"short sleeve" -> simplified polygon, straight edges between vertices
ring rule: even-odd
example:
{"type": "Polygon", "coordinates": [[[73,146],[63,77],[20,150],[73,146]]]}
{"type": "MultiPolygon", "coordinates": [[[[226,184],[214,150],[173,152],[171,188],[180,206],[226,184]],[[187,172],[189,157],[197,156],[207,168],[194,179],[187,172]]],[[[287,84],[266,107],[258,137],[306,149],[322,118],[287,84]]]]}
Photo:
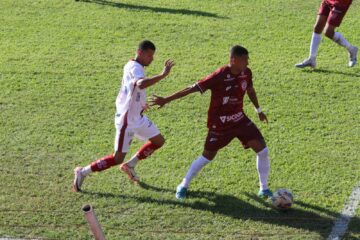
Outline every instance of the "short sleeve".
{"type": "Polygon", "coordinates": [[[131,70],[130,72],[132,83],[133,81],[134,85],[137,80],[145,78],[144,69],[142,67],[138,66],[134,66],[131,70]]]}
{"type": "Polygon", "coordinates": [[[218,69],[218,70],[214,72],[202,79],[197,82],[196,83],[196,84],[199,88],[201,93],[203,93],[209,89],[213,88],[215,85],[219,83],[219,79],[220,79],[222,74],[220,73],[222,72],[221,69],[218,69]]]}

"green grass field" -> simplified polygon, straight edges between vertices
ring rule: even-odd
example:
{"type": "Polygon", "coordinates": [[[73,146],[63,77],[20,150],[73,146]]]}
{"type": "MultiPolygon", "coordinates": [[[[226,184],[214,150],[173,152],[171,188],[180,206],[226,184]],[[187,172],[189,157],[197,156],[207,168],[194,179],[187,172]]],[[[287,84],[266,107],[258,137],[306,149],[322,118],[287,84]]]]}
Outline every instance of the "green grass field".
{"type": "MultiPolygon", "coordinates": [[[[360,179],[360,122],[360,67],[347,68],[347,51],[324,37],[317,60],[318,70],[296,70],[293,65],[307,56],[312,30],[320,0],[301,1],[289,0],[246,0],[168,1],[93,0],[76,2],[68,0],[0,0],[0,7],[0,203],[0,237],[55,239],[93,239],[80,207],[87,203],[92,204],[108,239],[322,239],[327,238],[348,197],[360,179]],[[137,43],[146,38],[158,45],[155,60],[147,69],[148,77],[161,71],[164,60],[171,57],[177,63],[168,79],[148,89],[148,94],[167,95],[195,82],[228,61],[228,49],[235,44],[241,44],[249,50],[254,81],[261,107],[268,116],[269,124],[260,123],[248,99],[245,103],[245,111],[256,123],[265,137],[270,151],[271,166],[270,189],[289,188],[295,195],[295,205],[290,212],[278,212],[257,196],[258,184],[254,152],[243,150],[238,141],[231,142],[192,182],[190,197],[184,202],[175,201],[175,190],[193,160],[201,154],[206,134],[206,116],[210,94],[193,94],[162,109],[151,109],[146,115],[157,124],[168,142],[150,158],[140,163],[137,169],[143,183],[139,186],[133,185],[116,167],[85,179],[82,193],[71,193],[74,166],[83,166],[112,152],[115,130],[113,120],[117,95],[124,65],[134,55],[137,43]]],[[[339,30],[352,43],[360,47],[360,3],[355,0],[339,30]]],[[[345,239],[360,239],[360,209],[350,223],[345,239]]],[[[142,142],[134,141],[129,156],[141,146],[142,142]]]]}

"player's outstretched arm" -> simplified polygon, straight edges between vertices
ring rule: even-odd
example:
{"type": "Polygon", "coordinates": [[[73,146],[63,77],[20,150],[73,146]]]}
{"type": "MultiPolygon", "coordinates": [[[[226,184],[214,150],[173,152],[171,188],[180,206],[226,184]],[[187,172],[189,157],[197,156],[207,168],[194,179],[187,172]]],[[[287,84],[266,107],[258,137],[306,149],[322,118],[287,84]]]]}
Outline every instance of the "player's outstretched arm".
{"type": "Polygon", "coordinates": [[[172,68],[175,64],[172,60],[169,59],[165,61],[163,70],[161,74],[154,76],[155,77],[141,79],[136,82],[136,85],[141,89],[143,89],[155,84],[156,83],[161,80],[165,78],[170,72],[172,68]]]}
{"type": "Polygon", "coordinates": [[[190,86],[171,95],[167,97],[163,97],[155,95],[153,95],[150,101],[150,106],[159,106],[159,108],[163,107],[165,104],[169,103],[174,100],[184,97],[191,93],[193,93],[199,91],[199,89],[196,84],[192,86],[190,86]]]}
{"type": "Polygon", "coordinates": [[[247,89],[247,94],[249,97],[249,98],[254,105],[257,110],[257,111],[260,121],[265,121],[267,124],[268,122],[266,115],[261,111],[258,101],[255,89],[252,87],[251,87],[247,89]]]}

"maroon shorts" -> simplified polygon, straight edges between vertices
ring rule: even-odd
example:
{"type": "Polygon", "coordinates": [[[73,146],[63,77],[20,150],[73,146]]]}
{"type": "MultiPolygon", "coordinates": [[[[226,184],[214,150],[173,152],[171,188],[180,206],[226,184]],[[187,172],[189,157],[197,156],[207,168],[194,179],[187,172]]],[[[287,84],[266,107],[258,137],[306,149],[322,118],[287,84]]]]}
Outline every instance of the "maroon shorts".
{"type": "Polygon", "coordinates": [[[251,140],[258,139],[264,142],[264,139],[261,133],[254,123],[246,116],[244,114],[244,118],[235,126],[229,129],[221,131],[217,131],[209,130],[206,140],[205,145],[205,150],[212,151],[217,151],[226,146],[235,138],[238,138],[241,142],[244,148],[248,148],[247,143],[251,140]]]}
{"type": "Polygon", "coordinates": [[[350,5],[344,6],[338,6],[335,4],[330,4],[325,0],[323,0],[320,6],[320,8],[318,14],[319,15],[327,16],[327,23],[330,25],[337,27],[339,27],[342,21],[342,20],[346,13],[350,5]]]}

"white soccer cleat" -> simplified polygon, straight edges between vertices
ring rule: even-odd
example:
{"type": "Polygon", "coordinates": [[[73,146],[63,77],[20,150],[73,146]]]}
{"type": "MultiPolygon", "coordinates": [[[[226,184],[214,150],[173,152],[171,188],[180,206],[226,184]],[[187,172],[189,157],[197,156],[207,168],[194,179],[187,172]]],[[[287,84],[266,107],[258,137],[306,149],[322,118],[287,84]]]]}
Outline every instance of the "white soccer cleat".
{"type": "Polygon", "coordinates": [[[138,184],[140,180],[135,171],[134,168],[130,167],[127,163],[122,163],[124,164],[121,164],[119,168],[120,168],[120,170],[127,174],[129,179],[136,184],[138,184]]]}
{"type": "Polygon", "coordinates": [[[309,58],[300,63],[296,64],[295,63],[295,67],[299,68],[303,68],[308,67],[315,68],[316,66],[316,62],[315,58],[309,58]]]}
{"type": "Polygon", "coordinates": [[[74,192],[78,192],[81,191],[81,186],[84,180],[85,176],[84,177],[81,173],[82,167],[76,167],[74,170],[74,175],[73,186],[73,190],[74,192]]]}
{"type": "Polygon", "coordinates": [[[357,58],[358,48],[354,46],[352,46],[349,51],[349,61],[348,65],[349,67],[353,67],[357,62],[357,58]]]}

